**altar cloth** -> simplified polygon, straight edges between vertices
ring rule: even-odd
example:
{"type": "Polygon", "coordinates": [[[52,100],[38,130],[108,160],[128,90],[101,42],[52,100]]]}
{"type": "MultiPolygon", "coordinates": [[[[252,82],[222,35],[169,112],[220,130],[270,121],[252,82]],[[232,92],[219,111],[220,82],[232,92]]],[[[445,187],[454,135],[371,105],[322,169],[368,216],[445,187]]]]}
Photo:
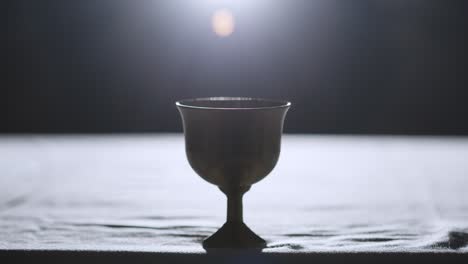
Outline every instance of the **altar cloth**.
{"type": "MultiPolygon", "coordinates": [[[[358,253],[468,253],[468,137],[360,136],[284,135],[279,162],[271,174],[253,186],[244,198],[244,219],[248,226],[266,240],[268,245],[264,253],[295,253],[299,254],[358,253]]],[[[140,135],[29,135],[0,137],[0,252],[66,251],[127,252],[205,254],[200,242],[219,228],[225,222],[226,200],[221,191],[198,176],[190,167],[185,157],[183,136],[179,134],[144,134],[140,135]]]]}

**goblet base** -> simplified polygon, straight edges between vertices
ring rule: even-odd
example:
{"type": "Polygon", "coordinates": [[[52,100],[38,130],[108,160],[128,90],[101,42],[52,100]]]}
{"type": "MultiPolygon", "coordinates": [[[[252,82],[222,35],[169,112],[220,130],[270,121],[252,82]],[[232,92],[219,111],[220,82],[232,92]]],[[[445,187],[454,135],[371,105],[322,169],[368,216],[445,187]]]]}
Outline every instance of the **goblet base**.
{"type": "Polygon", "coordinates": [[[266,247],[266,241],[254,233],[248,226],[241,222],[230,222],[228,221],[216,232],[214,234],[203,241],[203,248],[208,249],[261,249],[266,247]]]}

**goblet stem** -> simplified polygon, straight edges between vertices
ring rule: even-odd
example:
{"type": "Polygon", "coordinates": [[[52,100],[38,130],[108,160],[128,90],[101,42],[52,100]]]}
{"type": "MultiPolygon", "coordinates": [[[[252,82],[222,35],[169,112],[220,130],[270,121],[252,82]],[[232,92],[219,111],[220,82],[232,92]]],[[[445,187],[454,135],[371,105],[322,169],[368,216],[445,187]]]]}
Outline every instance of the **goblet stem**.
{"type": "Polygon", "coordinates": [[[242,223],[243,223],[243,203],[242,201],[244,193],[248,191],[250,188],[250,186],[246,187],[242,187],[236,190],[224,191],[222,188],[221,190],[226,194],[227,198],[227,222],[242,223]]]}
{"type": "Polygon", "coordinates": [[[203,247],[208,250],[214,248],[249,248],[260,249],[266,247],[266,242],[252,231],[243,223],[243,215],[242,198],[245,192],[249,190],[251,186],[240,186],[242,187],[230,188],[219,187],[227,197],[227,221],[217,232],[203,242],[203,247]]]}

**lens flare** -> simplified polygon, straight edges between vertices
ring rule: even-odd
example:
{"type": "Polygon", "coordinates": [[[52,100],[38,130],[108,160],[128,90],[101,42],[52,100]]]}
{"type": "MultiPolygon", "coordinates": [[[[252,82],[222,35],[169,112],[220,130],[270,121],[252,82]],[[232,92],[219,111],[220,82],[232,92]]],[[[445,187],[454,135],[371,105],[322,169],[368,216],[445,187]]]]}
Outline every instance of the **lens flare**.
{"type": "Polygon", "coordinates": [[[229,36],[234,32],[235,24],[234,18],[232,14],[229,10],[225,9],[216,10],[212,17],[212,23],[213,31],[220,37],[225,37],[229,36]]]}

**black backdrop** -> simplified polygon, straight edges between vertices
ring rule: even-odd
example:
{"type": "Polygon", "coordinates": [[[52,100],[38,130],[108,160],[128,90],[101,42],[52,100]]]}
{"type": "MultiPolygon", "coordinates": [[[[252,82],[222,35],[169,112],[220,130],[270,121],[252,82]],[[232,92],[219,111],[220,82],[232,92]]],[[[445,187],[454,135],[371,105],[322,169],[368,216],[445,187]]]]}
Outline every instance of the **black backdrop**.
{"type": "Polygon", "coordinates": [[[5,58],[7,74],[2,85],[2,97],[0,133],[53,133],[182,131],[174,101],[181,98],[215,96],[241,96],[283,98],[294,102],[286,123],[286,132],[319,133],[455,134],[468,134],[468,72],[467,68],[468,36],[468,1],[420,0],[411,1],[341,0],[309,0],[193,1],[173,0],[133,1],[103,0],[61,1],[10,0],[3,3],[7,14],[5,58]],[[219,39],[210,29],[210,17],[215,9],[229,7],[237,21],[233,36],[219,39]]]}

